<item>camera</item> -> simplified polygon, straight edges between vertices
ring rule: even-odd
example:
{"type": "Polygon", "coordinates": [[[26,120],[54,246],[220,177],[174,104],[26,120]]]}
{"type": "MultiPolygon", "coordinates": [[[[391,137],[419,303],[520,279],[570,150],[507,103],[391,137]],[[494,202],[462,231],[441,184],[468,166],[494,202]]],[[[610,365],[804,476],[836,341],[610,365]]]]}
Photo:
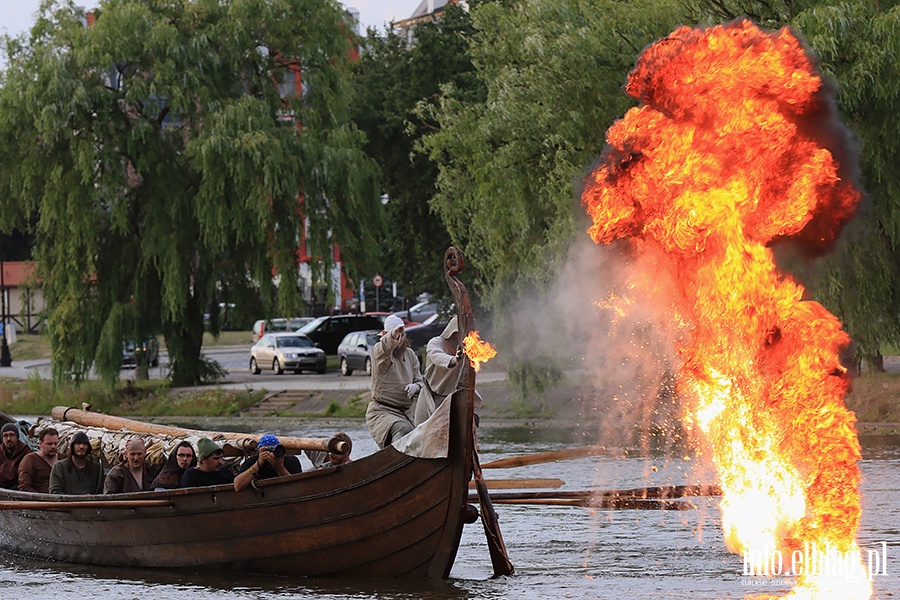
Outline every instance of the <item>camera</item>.
{"type": "Polygon", "coordinates": [[[286,452],[286,451],[283,445],[279,444],[272,450],[274,457],[279,458],[283,458],[286,452]]]}

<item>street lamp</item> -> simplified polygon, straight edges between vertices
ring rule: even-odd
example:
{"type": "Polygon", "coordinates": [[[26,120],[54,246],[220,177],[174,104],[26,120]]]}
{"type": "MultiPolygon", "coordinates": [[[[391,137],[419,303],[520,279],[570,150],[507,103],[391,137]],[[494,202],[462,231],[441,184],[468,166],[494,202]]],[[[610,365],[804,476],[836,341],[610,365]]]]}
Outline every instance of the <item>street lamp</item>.
{"type": "Polygon", "coordinates": [[[0,304],[2,304],[2,316],[0,316],[0,324],[2,324],[2,345],[0,345],[0,367],[11,367],[11,357],[6,334],[7,320],[6,292],[5,281],[5,267],[2,256],[0,254],[0,304]]]}

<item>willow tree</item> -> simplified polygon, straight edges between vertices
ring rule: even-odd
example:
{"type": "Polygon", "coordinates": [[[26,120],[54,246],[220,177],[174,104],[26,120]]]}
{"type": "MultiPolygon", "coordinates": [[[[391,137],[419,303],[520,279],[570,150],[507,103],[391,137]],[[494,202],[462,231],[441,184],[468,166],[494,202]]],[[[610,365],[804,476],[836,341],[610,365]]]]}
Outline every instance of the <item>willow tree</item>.
{"type": "Polygon", "coordinates": [[[91,19],[69,1],[44,0],[30,35],[3,40],[8,66],[0,82],[0,225],[5,230],[34,223],[34,255],[48,308],[47,324],[56,381],[84,377],[93,364],[109,383],[117,377],[123,340],[164,335],[176,384],[201,382],[208,366],[201,357],[204,312],[223,290],[254,291],[271,298],[276,274],[278,302],[286,315],[299,307],[297,260],[303,243],[316,273],[323,278],[331,265],[331,243],[339,241],[347,268],[358,265],[373,240],[372,228],[378,221],[378,196],[371,162],[362,151],[363,136],[349,123],[348,65],[355,43],[338,2],[326,0],[105,0],[91,19]]]}

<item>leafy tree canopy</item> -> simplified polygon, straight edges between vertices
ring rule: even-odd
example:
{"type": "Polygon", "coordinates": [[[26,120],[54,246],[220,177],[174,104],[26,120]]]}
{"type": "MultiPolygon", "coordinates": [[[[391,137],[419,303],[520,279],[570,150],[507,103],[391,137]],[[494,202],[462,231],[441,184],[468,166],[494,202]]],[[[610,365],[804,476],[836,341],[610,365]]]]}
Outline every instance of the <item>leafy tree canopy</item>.
{"type": "Polygon", "coordinates": [[[438,167],[425,155],[415,151],[420,138],[436,128],[434,121],[413,112],[419,102],[435,104],[445,85],[457,97],[477,100],[483,98],[484,89],[475,72],[468,53],[469,40],[474,32],[469,14],[457,5],[448,3],[441,20],[417,24],[413,43],[393,30],[382,36],[373,30],[369,30],[361,59],[354,65],[355,103],[353,110],[354,120],[367,137],[366,150],[381,167],[383,193],[390,199],[385,207],[389,230],[379,258],[379,271],[405,284],[407,296],[423,291],[439,294],[447,292],[441,268],[443,254],[450,242],[450,236],[439,217],[429,207],[428,201],[434,193],[438,167]]]}
{"type": "Polygon", "coordinates": [[[201,347],[204,310],[227,292],[230,298],[271,297],[273,273],[281,280],[277,292],[282,312],[293,313],[299,305],[297,261],[302,237],[316,273],[323,277],[330,265],[332,241],[341,243],[345,267],[360,266],[377,236],[378,198],[371,161],[362,152],[363,136],[349,121],[348,65],[353,39],[334,0],[107,0],[100,3],[95,24],[85,27],[84,15],[70,0],[45,0],[30,34],[3,40],[8,63],[0,83],[0,229],[27,228],[33,222],[34,254],[48,307],[47,327],[53,351],[54,376],[58,380],[84,377],[93,364],[109,383],[117,378],[123,340],[164,335],[176,383],[197,383],[204,375],[201,347]],[[293,93],[301,81],[303,93],[293,93]]]}
{"type": "Polygon", "coordinates": [[[475,102],[445,94],[437,107],[419,106],[423,118],[434,119],[440,126],[423,144],[440,168],[437,193],[430,202],[449,230],[453,241],[463,249],[471,265],[478,265],[477,286],[499,307],[510,294],[541,285],[548,268],[563,258],[575,231],[577,183],[591,161],[600,156],[608,126],[632,104],[621,88],[637,56],[645,45],[670,31],[677,23],[672,3],[659,0],[620,2],[612,0],[525,0],[513,3],[487,3],[472,10],[476,33],[470,51],[479,78],[488,86],[486,99],[475,102]]]}

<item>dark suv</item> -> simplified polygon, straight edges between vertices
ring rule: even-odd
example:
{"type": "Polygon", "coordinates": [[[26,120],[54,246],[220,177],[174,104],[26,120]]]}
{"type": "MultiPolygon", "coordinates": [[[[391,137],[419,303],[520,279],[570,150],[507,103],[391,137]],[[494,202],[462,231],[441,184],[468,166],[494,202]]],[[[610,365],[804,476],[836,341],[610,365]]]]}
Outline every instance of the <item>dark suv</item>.
{"type": "Polygon", "coordinates": [[[318,318],[297,330],[308,337],[328,354],[336,354],[338,346],[343,338],[350,332],[368,330],[375,330],[382,331],[383,323],[378,317],[365,315],[333,315],[318,318]]]}

